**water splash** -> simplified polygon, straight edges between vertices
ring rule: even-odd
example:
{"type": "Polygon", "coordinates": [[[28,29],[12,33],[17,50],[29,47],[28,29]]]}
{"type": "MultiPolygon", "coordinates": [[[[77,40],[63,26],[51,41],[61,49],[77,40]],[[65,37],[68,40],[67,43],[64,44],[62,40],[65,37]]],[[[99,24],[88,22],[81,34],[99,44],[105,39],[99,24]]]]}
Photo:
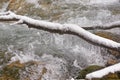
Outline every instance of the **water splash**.
{"type": "MultiPolygon", "coordinates": [[[[103,49],[97,46],[92,45],[76,36],[72,35],[65,34],[63,35],[50,33],[45,31],[33,29],[29,29],[23,25],[19,26],[20,25],[15,25],[11,26],[7,24],[1,24],[1,28],[0,30],[4,32],[5,31],[7,31],[6,35],[10,34],[9,38],[11,38],[11,42],[10,39],[7,42],[6,40],[3,44],[1,41],[0,45],[1,44],[5,45],[5,47],[9,53],[14,54],[14,55],[11,59],[10,63],[14,62],[15,61],[20,61],[21,63],[25,63],[30,61],[41,62],[42,62],[46,65],[40,65],[36,67],[34,66],[29,68],[36,71],[39,71],[36,69],[40,69],[44,67],[48,70],[53,70],[52,72],[52,76],[49,72],[45,74],[44,74],[43,78],[50,80],[50,79],[52,80],[54,78],[61,78],[62,75],[64,79],[62,80],[64,80],[66,75],[64,77],[63,73],[66,74],[67,72],[67,78],[75,76],[75,75],[79,69],[82,68],[84,68],[91,64],[104,65],[106,62],[110,57],[107,56],[110,56],[106,54],[107,52],[103,49]],[[74,61],[77,60],[77,64],[80,68],[79,68],[74,65],[74,61]],[[65,67],[64,68],[64,69],[61,68],[65,67]],[[24,27],[21,27],[22,26],[24,27]]],[[[39,78],[34,75],[33,76],[29,75],[31,78],[31,80],[32,80],[39,78]]],[[[5,35],[3,39],[1,36],[1,40],[3,40],[3,41],[9,37],[5,35]]],[[[21,74],[23,77],[22,71],[21,74]]],[[[41,73],[40,71],[39,76],[41,73]]],[[[26,73],[25,73],[26,75],[28,74],[26,73]]]]}
{"type": "MultiPolygon", "coordinates": [[[[21,71],[21,80],[27,76],[29,76],[30,80],[34,80],[39,78],[38,76],[42,75],[41,79],[51,80],[55,79],[64,80],[68,78],[73,77],[76,75],[77,71],[88,66],[92,64],[102,65],[106,65],[105,64],[109,58],[114,57],[110,55],[109,55],[105,49],[91,44],[85,41],[77,36],[65,34],[61,35],[60,34],[52,33],[40,30],[33,29],[29,29],[24,25],[15,25],[11,26],[7,24],[1,23],[0,24],[0,49],[5,49],[9,52],[14,55],[11,59],[10,63],[19,60],[21,63],[25,63],[30,61],[34,61],[38,63],[39,64],[27,67],[26,66],[26,71],[21,71]],[[47,70],[47,72],[43,74],[41,74],[43,69],[47,70]],[[32,76],[29,72],[31,71],[31,70],[34,72],[32,76]],[[40,63],[42,62],[43,64],[40,63]]],[[[105,23],[119,20],[120,18],[119,12],[115,12],[117,11],[119,6],[115,3],[119,1],[117,0],[111,0],[108,4],[108,0],[104,1],[102,0],[76,0],[72,1],[68,0],[63,1],[59,0],[53,0],[52,4],[50,8],[58,7],[60,8],[55,10],[53,13],[59,12],[63,12],[60,16],[60,18],[54,21],[52,16],[49,20],[56,22],[65,23],[71,23],[78,24],[81,26],[88,26],[104,24],[105,23]]],[[[34,4],[35,4],[39,5],[38,0],[34,0],[34,4]]],[[[49,9],[49,8],[46,8],[46,10],[49,9]]],[[[42,7],[37,7],[40,8],[42,7]]]]}

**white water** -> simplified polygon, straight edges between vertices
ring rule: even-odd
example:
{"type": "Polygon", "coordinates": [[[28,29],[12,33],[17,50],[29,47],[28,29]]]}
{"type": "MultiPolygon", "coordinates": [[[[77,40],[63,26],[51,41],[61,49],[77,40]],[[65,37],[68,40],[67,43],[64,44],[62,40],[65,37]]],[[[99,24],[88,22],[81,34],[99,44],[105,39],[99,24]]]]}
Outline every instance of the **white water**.
{"type": "MultiPolygon", "coordinates": [[[[22,63],[30,61],[42,62],[44,64],[38,64],[38,66],[34,66],[34,65],[27,68],[25,72],[21,72],[21,80],[27,76],[29,76],[31,80],[39,79],[37,78],[41,75],[41,71],[44,67],[48,70],[47,71],[42,77],[43,80],[65,80],[72,77],[75,77],[79,69],[84,68],[91,64],[104,65],[109,58],[114,58],[106,52],[103,48],[96,46],[93,45],[85,41],[77,36],[65,34],[62,34],[52,33],[40,30],[33,29],[29,29],[24,25],[16,25],[10,26],[9,24],[1,23],[0,24],[0,49],[5,50],[15,55],[15,56],[12,57],[10,62],[18,60],[22,61],[20,62],[22,63]],[[32,70],[34,72],[38,72],[31,75],[30,73],[26,73],[30,71],[28,70],[32,70]]],[[[56,22],[65,23],[73,23],[78,24],[81,26],[88,26],[102,24],[113,21],[116,21],[120,19],[120,17],[119,13],[112,14],[117,10],[119,10],[119,5],[118,0],[90,0],[66,0],[62,1],[58,0],[56,1],[52,0],[54,1],[52,7],[56,4],[61,7],[60,11],[64,12],[63,13],[60,18],[56,20],[52,20],[52,17],[48,20],[56,22]],[[64,8],[62,10],[62,7],[66,7],[64,8]],[[60,6],[60,5],[64,5],[65,6],[60,6]]],[[[33,3],[38,5],[37,0],[34,0],[36,1],[31,3],[33,3]]],[[[120,33],[119,29],[116,33],[120,33]]]]}
{"type": "MultiPolygon", "coordinates": [[[[81,68],[82,68],[86,67],[91,64],[104,65],[109,56],[105,55],[106,53],[106,51],[101,51],[101,48],[92,45],[83,40],[76,36],[70,35],[66,35],[68,34],[63,35],[55,34],[47,32],[40,30],[29,29],[24,26],[23,27],[19,26],[11,26],[7,24],[2,24],[4,23],[0,24],[1,28],[0,35],[1,49],[5,49],[10,53],[14,54],[15,56],[12,57],[10,62],[15,62],[13,61],[20,60],[22,64],[23,63],[30,61],[43,62],[45,65],[38,64],[40,65],[36,67],[33,66],[32,70],[40,69],[41,68],[46,67],[48,71],[52,71],[52,74],[50,73],[49,72],[44,75],[43,78],[47,78],[47,80],[52,80],[54,79],[59,80],[57,79],[65,80],[65,79],[70,77],[71,76],[75,76],[76,72],[77,69],[77,71],[81,68]],[[74,63],[74,61],[77,61],[77,63],[76,63],[80,68],[76,67],[74,63]],[[44,58],[43,57],[43,56],[49,56],[44,58]],[[104,55],[106,56],[103,56],[104,55]]],[[[35,74],[31,76],[29,73],[25,75],[29,75],[31,78],[31,80],[38,78],[38,76],[37,77],[33,76],[37,74],[35,74]]],[[[26,77],[22,75],[22,71],[21,73],[21,76],[26,77]]],[[[31,70],[31,67],[30,68],[31,70]]],[[[39,75],[40,73],[38,74],[39,75]]]]}

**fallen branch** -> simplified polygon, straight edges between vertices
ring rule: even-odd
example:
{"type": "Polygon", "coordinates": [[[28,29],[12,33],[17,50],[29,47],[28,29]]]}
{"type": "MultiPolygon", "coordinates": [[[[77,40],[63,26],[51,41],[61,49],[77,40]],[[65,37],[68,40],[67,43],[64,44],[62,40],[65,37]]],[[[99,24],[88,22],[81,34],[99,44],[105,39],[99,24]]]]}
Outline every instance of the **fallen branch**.
{"type": "MultiPolygon", "coordinates": [[[[61,33],[64,34],[64,33],[77,35],[78,36],[86,40],[87,41],[100,46],[115,50],[120,52],[120,43],[118,43],[114,41],[104,38],[101,37],[91,33],[85,30],[81,27],[77,25],[71,24],[62,24],[49,22],[40,20],[36,20],[25,16],[17,15],[11,12],[7,12],[7,13],[0,14],[0,21],[19,21],[14,24],[18,23],[22,23],[28,25],[28,27],[37,28],[37,29],[41,29],[53,32],[61,33]]],[[[114,23],[115,24],[110,24],[111,26],[116,24],[114,23]]],[[[105,26],[109,27],[109,25],[107,25],[105,26]]]]}
{"type": "Polygon", "coordinates": [[[120,28],[120,21],[115,21],[117,22],[113,22],[106,24],[97,26],[87,27],[81,27],[87,30],[96,30],[94,29],[105,30],[115,28],[120,28]]]}
{"type": "Polygon", "coordinates": [[[120,71],[120,63],[116,64],[106,68],[93,72],[86,75],[86,79],[91,80],[95,78],[101,78],[109,74],[110,73],[114,73],[120,71]]]}

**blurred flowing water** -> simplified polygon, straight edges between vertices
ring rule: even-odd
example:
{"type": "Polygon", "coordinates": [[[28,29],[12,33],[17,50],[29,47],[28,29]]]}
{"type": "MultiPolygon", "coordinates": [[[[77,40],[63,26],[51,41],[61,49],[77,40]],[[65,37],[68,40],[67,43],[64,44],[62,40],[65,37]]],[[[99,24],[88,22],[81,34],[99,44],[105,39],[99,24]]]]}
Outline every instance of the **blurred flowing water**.
{"type": "MultiPolygon", "coordinates": [[[[51,33],[46,31],[34,29],[30,29],[25,25],[9,25],[9,23],[0,23],[0,48],[2,51],[6,51],[14,55],[9,62],[13,62],[14,61],[19,60],[23,63],[30,61],[42,62],[45,64],[43,65],[39,64],[36,68],[36,66],[32,66],[30,69],[37,71],[37,74],[32,75],[25,73],[21,72],[21,80],[23,80],[22,77],[24,78],[26,74],[27,75],[29,76],[31,80],[37,80],[38,77],[40,73],[40,70],[43,66],[48,70],[42,77],[43,80],[65,80],[76,76],[79,71],[80,70],[88,66],[93,64],[100,65],[105,65],[108,59],[112,58],[114,56],[108,55],[106,49],[93,45],[87,42],[79,37],[74,35],[64,34],[51,33]]],[[[60,10],[56,10],[53,12],[62,12],[62,13],[58,19],[53,19],[53,17],[47,20],[50,21],[62,23],[70,23],[77,24],[81,26],[89,26],[98,25],[110,22],[116,21],[120,19],[120,14],[119,16],[120,10],[120,5],[119,0],[63,0],[65,1],[57,0],[51,0],[53,1],[51,6],[55,6],[55,5],[59,6],[60,10]]],[[[120,34],[120,29],[115,29],[117,30],[110,30],[116,34],[120,34]]],[[[31,3],[37,4],[38,0],[34,0],[36,1],[31,3]]],[[[26,0],[26,1],[30,2],[31,0],[30,1],[26,0]]]]}

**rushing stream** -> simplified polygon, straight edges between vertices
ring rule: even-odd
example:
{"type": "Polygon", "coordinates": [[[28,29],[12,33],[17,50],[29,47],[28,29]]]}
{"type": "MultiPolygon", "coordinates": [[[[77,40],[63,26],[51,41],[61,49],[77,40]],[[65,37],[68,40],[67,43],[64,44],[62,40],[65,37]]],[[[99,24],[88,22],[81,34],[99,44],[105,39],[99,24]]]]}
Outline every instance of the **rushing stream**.
{"type": "MultiPolygon", "coordinates": [[[[36,66],[26,67],[26,71],[21,71],[20,76],[21,74],[21,80],[25,80],[23,79],[27,76],[31,77],[30,78],[30,80],[38,80],[38,78],[41,74],[41,69],[46,68],[47,71],[44,75],[43,73],[41,79],[44,80],[64,80],[68,79],[72,77],[75,77],[80,70],[88,66],[93,64],[100,65],[105,65],[108,59],[114,57],[109,54],[108,55],[106,49],[95,45],[91,44],[77,36],[74,35],[64,34],[51,33],[46,31],[34,29],[30,29],[25,25],[11,25],[8,23],[2,23],[1,21],[0,26],[0,50],[11,54],[12,56],[9,62],[10,63],[19,60],[23,63],[30,61],[34,61],[39,62],[41,63],[36,66]],[[36,72],[31,75],[29,72],[29,70],[36,72]]],[[[55,0],[57,1],[52,0],[52,6],[58,5],[61,8],[58,10],[56,10],[52,13],[62,12],[62,13],[58,19],[53,19],[53,17],[51,17],[47,20],[50,21],[62,23],[72,23],[77,24],[81,26],[87,26],[98,25],[110,22],[119,20],[120,18],[120,5],[119,0],[65,0],[63,1],[59,0],[55,0]]],[[[37,2],[39,1],[37,0],[25,0],[29,3],[31,3],[35,4],[35,7],[39,8],[40,6],[37,2]]],[[[110,30],[116,34],[120,34],[120,29],[115,29],[117,30],[110,30]]],[[[8,3],[4,3],[2,11],[4,10],[8,3]]]]}

